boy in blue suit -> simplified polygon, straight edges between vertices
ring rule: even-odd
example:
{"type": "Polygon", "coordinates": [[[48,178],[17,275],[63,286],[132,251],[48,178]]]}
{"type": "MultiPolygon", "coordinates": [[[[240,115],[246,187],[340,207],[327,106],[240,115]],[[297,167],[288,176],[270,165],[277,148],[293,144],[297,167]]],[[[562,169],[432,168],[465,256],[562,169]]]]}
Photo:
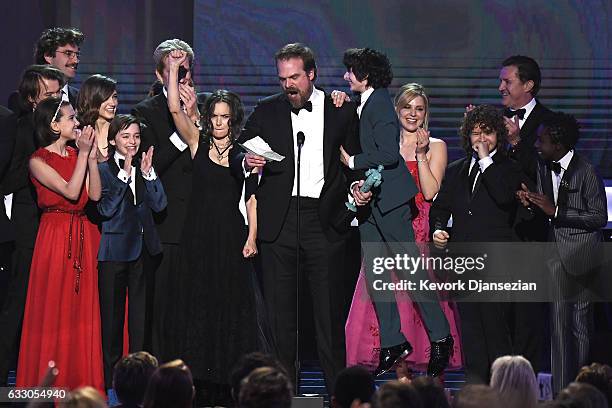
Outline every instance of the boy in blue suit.
{"type": "Polygon", "coordinates": [[[141,123],[133,115],[117,115],[110,124],[108,135],[109,149],[109,160],[98,164],[102,183],[102,197],[98,204],[98,210],[105,219],[102,223],[102,234],[98,256],[100,308],[101,312],[103,357],[106,388],[111,388],[114,364],[121,358],[122,352],[126,290],[129,294],[128,311],[129,352],[143,350],[145,334],[147,286],[145,265],[150,258],[163,252],[153,219],[151,211],[160,212],[167,206],[167,199],[163,187],[152,166],[153,146],[139,159],[134,157],[140,148],[141,123]]]}
{"type": "MultiPolygon", "coordinates": [[[[348,81],[352,91],[361,94],[357,112],[360,118],[360,141],[362,153],[350,157],[342,150],[341,159],[350,169],[363,170],[383,165],[382,183],[372,196],[370,191],[364,195],[359,189],[363,182],[353,186],[352,193],[358,205],[364,205],[371,199],[368,218],[359,225],[367,277],[370,284],[376,279],[372,272],[372,258],[382,255],[372,248],[377,244],[385,247],[390,255],[416,253],[409,243],[414,241],[409,201],[419,191],[399,151],[400,129],[395,111],[387,88],[393,77],[390,62],[384,54],[368,48],[346,50],[343,61],[347,69],[343,79],[348,81]]],[[[380,343],[380,356],[375,375],[379,375],[389,370],[414,350],[401,332],[400,318],[396,303],[373,298],[379,323],[380,343]]],[[[437,376],[442,373],[448,362],[453,343],[448,322],[442,311],[438,302],[424,301],[413,291],[413,299],[418,306],[426,326],[431,343],[431,353],[427,371],[428,375],[437,376]]]]}

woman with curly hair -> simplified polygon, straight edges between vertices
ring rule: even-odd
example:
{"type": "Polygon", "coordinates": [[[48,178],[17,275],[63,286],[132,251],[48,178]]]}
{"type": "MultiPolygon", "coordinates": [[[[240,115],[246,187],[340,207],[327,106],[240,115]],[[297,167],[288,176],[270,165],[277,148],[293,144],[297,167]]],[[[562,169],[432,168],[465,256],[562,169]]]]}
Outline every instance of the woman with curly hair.
{"type": "Polygon", "coordinates": [[[80,88],[77,106],[78,117],[80,122],[83,126],[91,126],[94,128],[98,146],[98,161],[106,161],[108,158],[108,141],[107,137],[110,124],[115,116],[118,105],[118,96],[116,88],[116,80],[96,73],[85,80],[80,88]]]}

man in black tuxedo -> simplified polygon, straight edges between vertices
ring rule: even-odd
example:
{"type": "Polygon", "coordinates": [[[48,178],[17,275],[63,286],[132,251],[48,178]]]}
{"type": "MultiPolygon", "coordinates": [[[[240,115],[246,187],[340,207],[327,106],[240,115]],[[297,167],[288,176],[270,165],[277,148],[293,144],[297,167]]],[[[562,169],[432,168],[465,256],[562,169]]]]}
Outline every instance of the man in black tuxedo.
{"type": "MultiPolygon", "coordinates": [[[[502,113],[492,105],[481,105],[466,114],[461,129],[462,142],[468,157],[453,162],[447,167],[441,188],[430,210],[430,229],[433,233],[433,241],[436,246],[444,248],[450,239],[454,242],[507,242],[516,240],[513,225],[517,207],[515,193],[519,188],[523,176],[518,164],[507,157],[504,140],[507,134],[502,113]],[[447,224],[451,215],[453,220],[452,230],[449,235],[447,224]]],[[[488,383],[489,370],[494,360],[500,356],[513,353],[512,339],[508,330],[509,323],[508,304],[491,303],[459,302],[462,339],[468,383],[488,383]]],[[[521,354],[519,349],[515,354],[521,354]]]]}
{"type": "Polygon", "coordinates": [[[46,98],[58,96],[63,86],[65,77],[61,71],[49,65],[32,65],[26,69],[22,76],[18,91],[20,100],[25,101],[21,115],[17,120],[14,149],[9,152],[12,156],[9,166],[4,177],[0,179],[0,190],[3,195],[12,194],[11,218],[15,234],[15,243],[12,255],[11,280],[7,288],[6,301],[1,305],[0,322],[0,332],[4,334],[0,338],[0,377],[4,381],[18,349],[19,334],[23,316],[29,279],[30,268],[39,222],[40,213],[36,200],[35,189],[30,179],[28,163],[30,155],[38,148],[38,144],[33,121],[33,111],[39,102],[46,98]]]}
{"type": "MultiPolygon", "coordinates": [[[[78,95],[78,89],[69,85],[69,82],[76,76],[78,65],[80,61],[80,47],[85,37],[81,31],[75,28],[54,27],[44,31],[38,40],[35,47],[34,60],[35,64],[43,65],[48,64],[60,70],[65,76],[65,83],[62,89],[62,95],[63,99],[69,101],[75,109],[78,95]]],[[[19,98],[19,92],[14,92],[9,97],[8,106],[20,116],[23,113],[29,113],[27,100],[25,101],[19,98]]]]}
{"type": "Polygon", "coordinates": [[[548,115],[539,126],[537,147],[540,153],[537,170],[537,192],[531,192],[524,186],[521,195],[524,207],[530,205],[541,211],[548,221],[547,240],[556,244],[550,247],[553,253],[547,263],[550,270],[554,297],[550,311],[553,388],[557,393],[575,378],[579,368],[588,363],[590,339],[592,332],[592,305],[588,298],[588,288],[593,288],[597,271],[602,260],[602,230],[607,222],[607,205],[604,184],[591,163],[573,150],[579,137],[579,126],[574,117],[560,112],[548,115]]]}
{"type": "MultiPolygon", "coordinates": [[[[4,195],[0,193],[0,283],[3,287],[0,290],[0,307],[4,301],[5,289],[9,280],[10,262],[11,255],[14,242],[14,232],[12,223],[7,214],[4,201],[4,195]]],[[[11,156],[15,140],[16,117],[10,110],[0,105],[0,180],[2,180],[9,166],[11,156]]],[[[4,376],[0,381],[7,381],[4,376]]]]}
{"type": "Polygon", "coordinates": [[[151,326],[151,349],[155,355],[163,361],[170,357],[172,350],[167,350],[165,338],[173,335],[164,331],[164,320],[170,318],[166,314],[168,302],[173,301],[167,296],[171,274],[177,263],[178,249],[192,188],[192,163],[189,149],[176,130],[167,103],[167,92],[165,86],[168,82],[169,72],[166,62],[171,50],[184,50],[188,56],[179,74],[181,97],[188,115],[199,127],[200,116],[199,106],[207,98],[205,94],[196,95],[192,84],[193,49],[186,43],[178,39],[170,39],[159,44],[154,53],[156,68],[155,74],[164,85],[162,93],[142,101],[132,108],[132,114],[140,119],[146,125],[141,134],[141,151],[147,151],[151,145],[156,149],[153,160],[154,167],[164,186],[167,197],[167,206],[165,210],[154,215],[163,249],[163,253],[155,270],[155,278],[148,281],[154,283],[147,288],[152,291],[153,309],[146,314],[152,317],[151,326]]]}
{"type": "MultiPolygon", "coordinates": [[[[526,56],[516,55],[503,60],[499,76],[500,83],[498,89],[501,94],[506,126],[508,133],[507,140],[510,146],[508,157],[517,161],[528,178],[527,184],[534,189],[536,180],[537,155],[534,146],[537,136],[537,130],[543,119],[551,111],[536,99],[541,83],[541,74],[540,67],[534,59],[526,56]]],[[[520,303],[515,305],[514,341],[521,353],[530,361],[536,373],[542,368],[542,353],[544,334],[542,320],[545,316],[544,305],[540,303],[520,303]]],[[[521,206],[517,211],[515,231],[520,241],[546,241],[547,219],[540,214],[533,214],[521,206]]]]}
{"type": "Polygon", "coordinates": [[[279,359],[292,375],[295,386],[296,328],[296,273],[297,181],[296,174],[299,134],[303,133],[303,146],[301,154],[300,221],[300,274],[308,280],[312,299],[319,359],[325,374],[327,389],[331,393],[337,373],[345,366],[343,291],[342,287],[346,240],[351,217],[347,217],[346,201],[349,185],[340,161],[340,145],[353,152],[357,149],[357,117],[354,103],[347,103],[336,109],[330,96],[314,86],[317,72],[314,54],[307,46],[297,43],[285,45],[275,55],[278,76],[282,92],[261,100],[248,119],[240,138],[244,142],[257,136],[265,140],[274,151],[286,157],[280,162],[266,162],[262,157],[250,154],[241,155],[232,162],[232,167],[248,171],[255,167],[263,167],[260,184],[257,191],[258,236],[261,251],[264,295],[271,327],[277,346],[279,359]]]}

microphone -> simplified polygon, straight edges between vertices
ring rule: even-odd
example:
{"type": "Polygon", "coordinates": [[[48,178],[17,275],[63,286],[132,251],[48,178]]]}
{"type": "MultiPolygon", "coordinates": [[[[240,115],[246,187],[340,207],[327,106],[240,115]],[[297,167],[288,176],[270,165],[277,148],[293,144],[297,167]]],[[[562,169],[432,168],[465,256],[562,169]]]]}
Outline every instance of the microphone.
{"type": "Polygon", "coordinates": [[[301,148],[303,145],[305,140],[305,136],[303,132],[301,131],[300,130],[297,134],[297,144],[298,148],[301,148]]]}

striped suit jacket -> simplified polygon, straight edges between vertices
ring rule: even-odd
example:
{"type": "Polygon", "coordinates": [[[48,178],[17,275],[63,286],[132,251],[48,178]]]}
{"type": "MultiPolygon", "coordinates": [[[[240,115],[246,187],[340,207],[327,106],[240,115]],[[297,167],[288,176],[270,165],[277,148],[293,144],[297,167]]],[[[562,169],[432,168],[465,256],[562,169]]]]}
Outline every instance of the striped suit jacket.
{"type": "MultiPolygon", "coordinates": [[[[554,242],[559,257],[566,271],[572,275],[582,275],[594,271],[601,261],[601,243],[603,238],[601,229],[607,224],[607,207],[606,196],[603,181],[597,174],[592,164],[575,152],[567,169],[564,173],[559,188],[557,204],[558,208],[557,216],[549,221],[548,240],[554,242]]],[[[549,166],[542,161],[538,161],[537,186],[539,192],[546,194],[554,203],[551,171],[549,166]]]]}

